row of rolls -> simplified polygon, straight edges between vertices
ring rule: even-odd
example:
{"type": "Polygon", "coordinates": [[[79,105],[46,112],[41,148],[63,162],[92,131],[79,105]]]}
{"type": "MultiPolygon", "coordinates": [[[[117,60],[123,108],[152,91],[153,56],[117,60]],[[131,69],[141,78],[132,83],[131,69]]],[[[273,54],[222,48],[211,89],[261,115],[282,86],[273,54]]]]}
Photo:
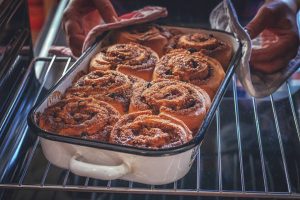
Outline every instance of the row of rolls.
{"type": "Polygon", "coordinates": [[[81,72],[73,82],[72,86],[67,89],[61,100],[45,109],[38,117],[38,124],[44,130],[62,135],[73,136],[105,142],[138,147],[156,149],[174,147],[189,142],[193,137],[201,125],[210,107],[213,98],[225,75],[225,71],[230,59],[232,52],[230,45],[216,38],[212,34],[196,33],[176,33],[156,25],[141,25],[115,31],[111,34],[110,43],[114,44],[103,48],[91,59],[89,68],[87,72],[81,72]]]}

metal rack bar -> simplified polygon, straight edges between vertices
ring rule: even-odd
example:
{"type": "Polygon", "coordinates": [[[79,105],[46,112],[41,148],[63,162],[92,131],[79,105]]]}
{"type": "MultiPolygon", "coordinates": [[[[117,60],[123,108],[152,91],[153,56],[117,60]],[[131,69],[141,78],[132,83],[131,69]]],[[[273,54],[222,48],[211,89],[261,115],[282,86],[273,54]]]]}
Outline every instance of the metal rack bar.
{"type": "Polygon", "coordinates": [[[259,147],[260,159],[262,172],[264,185],[264,191],[267,192],[269,191],[268,186],[266,172],[265,162],[263,150],[261,138],[261,134],[260,129],[258,116],[257,111],[256,102],[254,98],[252,96],[252,101],[254,112],[255,123],[257,132],[258,145],[259,147]]]}
{"type": "Polygon", "coordinates": [[[67,170],[65,175],[64,178],[62,186],[65,187],[67,183],[70,172],[70,170],[67,170]]]}
{"type": "MultiPolygon", "coordinates": [[[[54,56],[43,57],[39,57],[34,60],[35,64],[37,62],[51,62],[54,58],[54,62],[68,62],[68,60],[71,60],[72,62],[72,58],[68,57],[58,57],[54,55],[54,56]]],[[[50,67],[50,64],[47,66],[50,67]]]]}
{"type": "Polygon", "coordinates": [[[286,82],[286,84],[289,96],[289,100],[292,112],[292,114],[293,116],[296,129],[299,141],[300,143],[300,134],[299,123],[299,119],[298,121],[297,117],[294,104],[292,97],[290,86],[289,82],[286,82]]]}
{"type": "Polygon", "coordinates": [[[31,162],[33,158],[33,156],[39,143],[39,137],[38,137],[35,142],[33,147],[30,153],[27,161],[22,174],[20,179],[19,180],[19,185],[22,185],[23,183],[23,181],[26,175],[31,162]]]}
{"type": "MultiPolygon", "coordinates": [[[[48,30],[45,32],[44,33],[48,34],[44,37],[42,37],[43,41],[42,40],[42,45],[38,51],[39,52],[38,55],[39,57],[43,57],[48,55],[49,50],[54,41],[57,34],[56,33],[58,32],[63,15],[63,11],[66,7],[69,1],[67,0],[62,0],[58,5],[58,6],[54,15],[53,14],[53,19],[51,19],[51,23],[48,30]]],[[[41,72],[42,71],[37,71],[38,78],[39,76],[41,72]]],[[[37,53],[37,50],[35,50],[36,51],[37,53]]],[[[47,27],[46,25],[45,27],[47,27]]]]}
{"type": "Polygon", "coordinates": [[[66,74],[69,69],[69,65],[70,65],[72,59],[70,57],[69,59],[68,57],[67,62],[65,66],[63,71],[62,76],[66,74]]]}
{"type": "MultiPolygon", "coordinates": [[[[162,187],[156,187],[153,185],[143,188],[134,187],[134,183],[130,181],[128,183],[128,187],[116,187],[116,181],[107,181],[107,186],[100,186],[96,184],[97,180],[92,184],[89,184],[90,178],[86,177],[84,182],[80,185],[69,184],[68,181],[71,171],[66,170],[61,184],[53,185],[45,183],[51,166],[50,163],[42,167],[45,169],[42,177],[40,183],[34,184],[24,184],[24,180],[35,155],[35,154],[40,152],[36,150],[40,142],[39,138],[37,138],[28,156],[19,180],[18,184],[6,183],[0,183],[0,189],[25,189],[48,190],[65,191],[88,192],[95,192],[92,196],[96,197],[96,192],[113,193],[144,194],[148,197],[155,194],[160,195],[202,196],[223,197],[230,197],[235,198],[239,197],[252,198],[272,198],[295,199],[300,199],[300,193],[292,192],[286,160],[280,131],[274,102],[272,96],[270,96],[272,107],[281,154],[285,175],[287,187],[288,188],[286,192],[269,192],[268,178],[267,174],[272,172],[267,172],[267,163],[265,163],[264,151],[261,138],[260,122],[258,117],[257,104],[255,98],[248,99],[252,101],[256,131],[259,149],[260,163],[263,177],[264,191],[245,191],[245,185],[244,168],[240,125],[238,101],[239,101],[237,94],[236,81],[235,77],[233,77],[233,97],[235,117],[237,142],[238,142],[238,152],[233,159],[237,164],[237,173],[233,176],[237,177],[240,170],[241,176],[241,180],[240,180],[242,188],[238,190],[223,190],[222,165],[222,155],[221,124],[220,108],[217,108],[215,117],[216,121],[217,165],[217,190],[210,190],[201,188],[202,173],[201,168],[201,149],[199,148],[195,163],[197,171],[196,173],[195,188],[188,189],[184,189],[184,178],[179,182],[176,180],[170,188],[166,185],[162,187]]],[[[45,84],[47,75],[54,62],[66,62],[63,72],[64,75],[69,69],[71,58],[65,57],[45,57],[37,59],[39,61],[50,62],[45,74],[41,87],[45,84]]],[[[292,110],[298,136],[299,136],[299,126],[294,105],[292,99],[291,92],[288,83],[287,84],[289,95],[289,100],[292,110]]],[[[253,164],[253,158],[251,156],[249,162],[253,164]]],[[[252,184],[255,189],[255,181],[252,180],[252,184]]],[[[39,94],[41,93],[41,89],[39,89],[39,94]]],[[[39,95],[35,98],[38,99],[39,95]]],[[[272,176],[270,176],[271,181],[272,176]]]]}
{"type": "Polygon", "coordinates": [[[45,185],[45,181],[47,177],[49,170],[51,166],[51,163],[49,162],[48,161],[45,171],[41,180],[41,185],[44,186],[45,185]]]}
{"type": "MultiPolygon", "coordinates": [[[[20,127],[18,131],[18,135],[17,133],[13,134],[9,134],[3,139],[6,141],[12,141],[11,143],[7,143],[1,147],[6,151],[1,152],[1,157],[3,158],[2,163],[1,170],[2,171],[6,169],[2,169],[2,167],[6,167],[9,163],[11,158],[17,149],[19,149],[22,142],[27,133],[28,127],[26,119],[24,119],[24,120],[20,122],[20,127]]],[[[39,87],[38,92],[33,100],[33,104],[38,100],[44,84],[45,84],[44,78],[48,75],[49,71],[53,64],[55,60],[55,57],[46,57],[48,58],[40,57],[42,58],[37,58],[32,61],[21,83],[26,85],[25,83],[27,82],[30,74],[33,70],[33,66],[38,62],[43,61],[51,62],[50,63],[46,68],[46,72],[42,78],[42,82],[43,84],[39,87]]],[[[23,89],[24,91],[24,87],[20,88],[19,88],[17,93],[20,93],[23,89]]],[[[13,99],[12,102],[14,105],[17,99],[13,99]]],[[[5,123],[6,119],[7,119],[7,115],[4,119],[5,121],[2,123],[5,123]]]]}
{"type": "Polygon", "coordinates": [[[113,181],[109,180],[107,184],[107,188],[111,188],[111,182],[113,181]]]}
{"type": "Polygon", "coordinates": [[[177,190],[177,182],[176,180],[173,184],[174,191],[175,190],[177,190]]]}
{"type": "MultiPolygon", "coordinates": [[[[47,68],[46,72],[42,78],[42,81],[35,98],[34,99],[33,103],[34,105],[37,101],[39,97],[46,82],[47,75],[48,75],[53,65],[56,58],[56,56],[53,56],[51,59],[50,63],[47,67],[47,68]]],[[[34,154],[37,146],[39,142],[39,137],[38,137],[35,142],[31,153],[30,153],[28,161],[25,166],[25,168],[21,177],[19,181],[19,185],[22,185],[25,175],[26,177],[27,171],[28,169],[34,154]]],[[[41,58],[36,60],[37,61],[43,60],[48,61],[49,61],[49,59],[47,58],[41,58]]],[[[27,124],[23,132],[27,132],[28,126],[27,124]]]]}
{"type": "Polygon", "coordinates": [[[131,181],[130,180],[128,186],[129,184],[129,188],[132,188],[133,186],[133,182],[131,181]]]}
{"type": "Polygon", "coordinates": [[[200,184],[201,176],[201,170],[200,166],[201,162],[200,164],[201,160],[201,150],[199,146],[198,150],[197,159],[196,157],[197,161],[197,176],[196,185],[197,191],[199,191],[201,186],[200,184]]]}
{"type": "MultiPolygon", "coordinates": [[[[41,86],[40,86],[35,99],[34,98],[34,103],[37,101],[43,88],[45,84],[47,79],[47,75],[48,75],[50,71],[53,66],[54,62],[67,62],[64,68],[63,74],[61,75],[64,75],[67,71],[71,61],[71,58],[69,57],[61,57],[57,58],[55,55],[52,57],[41,57],[35,60],[34,63],[41,61],[49,62],[50,60],[50,64],[47,67],[46,73],[45,74],[42,78],[42,81],[41,86]]],[[[40,140],[40,138],[38,137],[35,142],[31,151],[24,169],[20,179],[19,180],[19,185],[22,185],[25,177],[26,175],[31,162],[32,162],[33,156],[36,150],[40,140]]],[[[50,167],[51,165],[49,161],[42,179],[41,184],[43,186],[50,167]]],[[[63,186],[65,186],[70,172],[69,169],[64,179],[63,186]]],[[[28,128],[27,126],[26,129],[28,128]]]]}
{"type": "Polygon", "coordinates": [[[232,197],[258,198],[272,198],[295,199],[300,199],[300,194],[296,193],[280,192],[270,192],[266,193],[266,192],[253,191],[253,192],[249,191],[245,192],[239,191],[230,191],[202,190],[198,191],[194,190],[182,189],[178,189],[175,191],[172,189],[152,189],[152,190],[141,188],[135,188],[129,189],[126,187],[109,187],[111,188],[100,186],[90,186],[86,187],[69,185],[62,187],[55,185],[44,185],[46,186],[28,184],[25,188],[18,185],[8,184],[0,184],[0,189],[29,189],[50,190],[63,191],[86,192],[93,192],[116,193],[146,194],[159,195],[176,195],[197,196],[232,197]]]}
{"type": "Polygon", "coordinates": [[[216,111],[216,115],[217,131],[217,143],[218,147],[217,150],[217,154],[218,166],[217,164],[218,172],[218,187],[219,191],[221,191],[223,190],[222,181],[222,167],[221,148],[221,144],[220,127],[220,109],[219,107],[216,111]]]}
{"type": "Polygon", "coordinates": [[[274,117],[276,130],[279,142],[280,150],[283,164],[285,175],[288,191],[290,194],[291,192],[291,187],[289,178],[289,174],[287,168],[286,159],[284,150],[282,141],[281,134],[278,121],[277,114],[275,108],[273,97],[272,95],[270,96],[271,104],[272,108],[274,117]]]}
{"type": "Polygon", "coordinates": [[[238,145],[239,164],[240,167],[241,183],[242,190],[244,193],[245,189],[244,170],[243,165],[243,157],[241,141],[240,123],[239,116],[238,102],[237,98],[237,94],[236,79],[235,74],[232,79],[233,85],[233,90],[234,106],[235,114],[236,126],[236,130],[238,145]]]}
{"type": "Polygon", "coordinates": [[[35,62],[37,61],[35,60],[33,60],[30,64],[24,76],[21,81],[21,82],[16,90],[16,92],[13,97],[5,113],[3,118],[1,119],[0,124],[0,130],[2,130],[4,126],[4,125],[9,117],[12,111],[16,105],[16,103],[18,100],[20,96],[20,95],[25,88],[26,84],[26,83],[31,72],[35,62]]]}
{"type": "Polygon", "coordinates": [[[84,186],[88,186],[89,182],[89,179],[91,178],[87,177],[86,177],[85,181],[84,186]]]}

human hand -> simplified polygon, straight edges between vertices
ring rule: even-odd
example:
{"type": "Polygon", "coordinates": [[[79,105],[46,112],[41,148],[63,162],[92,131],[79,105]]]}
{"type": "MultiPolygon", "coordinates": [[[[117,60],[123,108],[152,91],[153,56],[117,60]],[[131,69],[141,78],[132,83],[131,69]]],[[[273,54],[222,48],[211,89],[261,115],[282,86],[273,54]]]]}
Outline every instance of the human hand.
{"type": "Polygon", "coordinates": [[[74,56],[80,56],[82,48],[83,43],[88,33],[92,28],[101,23],[107,23],[114,22],[118,21],[118,17],[110,1],[108,0],[71,0],[64,12],[62,23],[66,35],[66,39],[68,44],[71,49],[74,56]]]}
{"type": "Polygon", "coordinates": [[[260,33],[262,40],[262,44],[261,48],[252,50],[252,56],[251,54],[250,64],[252,68],[258,71],[269,74],[278,71],[283,68],[286,67],[290,60],[296,56],[298,50],[299,42],[299,35],[296,20],[296,9],[293,9],[293,5],[291,6],[291,0],[270,0],[265,3],[258,11],[254,18],[246,27],[250,35],[251,39],[256,38],[260,33]]]}
{"type": "Polygon", "coordinates": [[[84,51],[90,46],[94,43],[96,38],[103,33],[109,30],[112,30],[132,25],[136,24],[140,24],[148,22],[153,21],[162,17],[166,17],[168,13],[166,8],[157,6],[146,6],[146,7],[127,13],[123,15],[119,16],[119,21],[115,23],[103,24],[95,26],[87,35],[84,42],[82,51],[83,50],[84,51]]]}

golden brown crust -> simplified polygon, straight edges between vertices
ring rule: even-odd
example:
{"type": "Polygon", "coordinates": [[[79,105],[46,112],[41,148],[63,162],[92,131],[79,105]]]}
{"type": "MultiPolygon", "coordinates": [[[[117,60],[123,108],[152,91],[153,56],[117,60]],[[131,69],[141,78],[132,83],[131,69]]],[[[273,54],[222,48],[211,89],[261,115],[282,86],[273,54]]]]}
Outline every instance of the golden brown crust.
{"type": "Polygon", "coordinates": [[[229,43],[222,41],[211,34],[199,33],[192,33],[188,34],[180,34],[175,36],[171,38],[169,43],[166,49],[167,52],[173,49],[186,49],[192,52],[193,52],[197,51],[214,58],[220,62],[224,69],[226,71],[229,66],[230,61],[233,53],[233,50],[229,43]]]}
{"type": "Polygon", "coordinates": [[[209,95],[212,100],[214,96],[225,75],[224,71],[221,65],[218,61],[199,52],[192,53],[186,50],[182,49],[172,50],[172,51],[161,58],[156,67],[153,74],[153,80],[166,79],[170,79],[177,80],[190,83],[194,85],[198,86],[206,91],[209,95]]]}
{"type": "Polygon", "coordinates": [[[113,41],[116,43],[128,43],[132,42],[140,44],[149,47],[153,50],[161,57],[164,53],[164,47],[168,44],[168,40],[171,36],[171,33],[166,29],[160,26],[152,24],[140,24],[142,25],[137,25],[129,27],[124,28],[115,32],[114,33],[112,37],[113,37],[113,41]]]}
{"type": "Polygon", "coordinates": [[[107,141],[110,133],[115,123],[119,120],[120,116],[119,112],[113,107],[107,103],[90,98],[74,98],[70,99],[64,99],[53,105],[46,108],[44,112],[39,115],[38,123],[41,128],[47,131],[60,134],[61,135],[83,137],[81,138],[93,139],[101,141],[107,141]]]}
{"type": "Polygon", "coordinates": [[[90,62],[89,72],[79,72],[59,102],[45,109],[44,113],[38,113],[37,120],[40,127],[45,130],[62,135],[72,136],[124,145],[153,149],[166,148],[178,146],[190,141],[202,123],[211,105],[211,100],[216,92],[224,77],[224,71],[218,60],[227,67],[232,54],[232,48],[224,42],[217,39],[213,36],[199,33],[185,34],[177,30],[167,30],[155,25],[140,25],[115,31],[109,41],[117,44],[102,49],[90,62]],[[164,56],[159,60],[157,53],[164,56]]]}
{"type": "Polygon", "coordinates": [[[103,49],[91,60],[90,65],[90,71],[99,70],[116,70],[128,75],[133,75],[143,79],[147,81],[151,81],[153,71],[156,64],[158,60],[158,55],[154,51],[147,47],[134,43],[127,44],[116,44],[103,49]]]}
{"type": "Polygon", "coordinates": [[[190,130],[179,120],[175,119],[170,116],[162,114],[158,115],[152,115],[151,111],[142,111],[125,115],[116,123],[110,135],[109,142],[117,144],[147,148],[157,149],[174,147],[186,143],[192,139],[192,135],[190,130]]]}
{"type": "Polygon", "coordinates": [[[69,88],[67,90],[65,94],[65,98],[82,97],[84,98],[91,97],[104,101],[112,105],[122,114],[127,112],[130,100],[132,94],[132,90],[133,82],[138,81],[138,78],[133,78],[116,71],[110,70],[105,71],[97,70],[98,71],[93,71],[85,75],[80,78],[69,88]]]}
{"type": "Polygon", "coordinates": [[[155,114],[162,113],[170,115],[183,121],[187,126],[190,130],[195,131],[199,128],[211,104],[211,101],[208,95],[205,91],[190,84],[178,81],[172,80],[162,80],[157,82],[149,83],[139,83],[134,86],[134,90],[133,95],[131,99],[129,110],[130,113],[142,110],[151,110],[155,114]]]}

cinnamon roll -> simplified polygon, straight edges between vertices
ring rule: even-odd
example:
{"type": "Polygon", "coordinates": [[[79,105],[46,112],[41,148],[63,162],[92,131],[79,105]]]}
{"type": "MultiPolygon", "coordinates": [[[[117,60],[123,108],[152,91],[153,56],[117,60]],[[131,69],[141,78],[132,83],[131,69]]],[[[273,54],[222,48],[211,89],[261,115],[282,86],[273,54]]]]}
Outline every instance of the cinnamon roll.
{"type": "Polygon", "coordinates": [[[231,46],[227,43],[224,41],[222,41],[211,34],[199,33],[192,33],[190,34],[180,34],[175,36],[171,38],[166,50],[169,51],[173,49],[179,49],[181,48],[186,49],[192,52],[199,51],[209,56],[214,58],[219,61],[225,70],[227,69],[230,62],[233,51],[231,46]]]}
{"type": "Polygon", "coordinates": [[[116,123],[110,135],[109,142],[112,143],[145,148],[157,149],[174,147],[188,142],[192,139],[192,135],[190,130],[186,127],[184,123],[177,119],[165,114],[152,115],[151,111],[142,111],[138,112],[129,114],[122,116],[120,120],[116,123]]]}
{"type": "Polygon", "coordinates": [[[47,131],[60,134],[61,135],[71,136],[75,136],[90,139],[95,139],[101,141],[107,141],[110,133],[114,125],[118,120],[120,116],[119,112],[113,107],[106,102],[98,101],[92,98],[73,98],[71,99],[64,99],[53,105],[47,108],[46,108],[44,112],[40,114],[38,123],[41,128],[47,131]]]}
{"type": "Polygon", "coordinates": [[[168,44],[168,40],[171,36],[171,33],[166,29],[158,25],[150,24],[139,24],[141,25],[136,25],[124,28],[115,32],[112,37],[113,37],[113,41],[116,43],[128,43],[132,42],[140,44],[149,47],[153,50],[161,57],[164,53],[164,47],[168,44]]]}
{"type": "Polygon", "coordinates": [[[155,114],[161,113],[170,115],[181,120],[186,124],[188,128],[194,132],[198,129],[207,113],[211,103],[210,97],[208,95],[205,91],[191,84],[173,80],[163,80],[159,81],[150,83],[141,83],[135,84],[134,89],[133,95],[131,99],[129,110],[130,113],[139,111],[140,110],[151,110],[155,114]]]}
{"type": "Polygon", "coordinates": [[[173,79],[182,81],[190,83],[200,87],[206,91],[209,95],[212,100],[214,96],[225,75],[224,71],[221,65],[218,61],[199,52],[192,53],[186,50],[179,49],[172,51],[161,58],[156,67],[153,74],[153,80],[164,79],[173,79]]]}
{"type": "Polygon", "coordinates": [[[154,51],[147,47],[134,43],[127,44],[118,44],[105,48],[92,59],[90,63],[90,71],[99,70],[116,70],[128,75],[133,75],[141,78],[147,81],[151,81],[153,71],[157,61],[159,60],[158,55],[154,51]]]}
{"type": "Polygon", "coordinates": [[[113,106],[122,114],[127,112],[130,100],[132,94],[132,90],[133,82],[139,79],[135,79],[128,77],[128,76],[116,71],[110,70],[105,71],[97,70],[98,71],[93,71],[85,75],[80,78],[69,88],[67,90],[65,94],[65,98],[82,97],[84,98],[89,97],[93,97],[99,100],[105,101],[113,106]]]}

